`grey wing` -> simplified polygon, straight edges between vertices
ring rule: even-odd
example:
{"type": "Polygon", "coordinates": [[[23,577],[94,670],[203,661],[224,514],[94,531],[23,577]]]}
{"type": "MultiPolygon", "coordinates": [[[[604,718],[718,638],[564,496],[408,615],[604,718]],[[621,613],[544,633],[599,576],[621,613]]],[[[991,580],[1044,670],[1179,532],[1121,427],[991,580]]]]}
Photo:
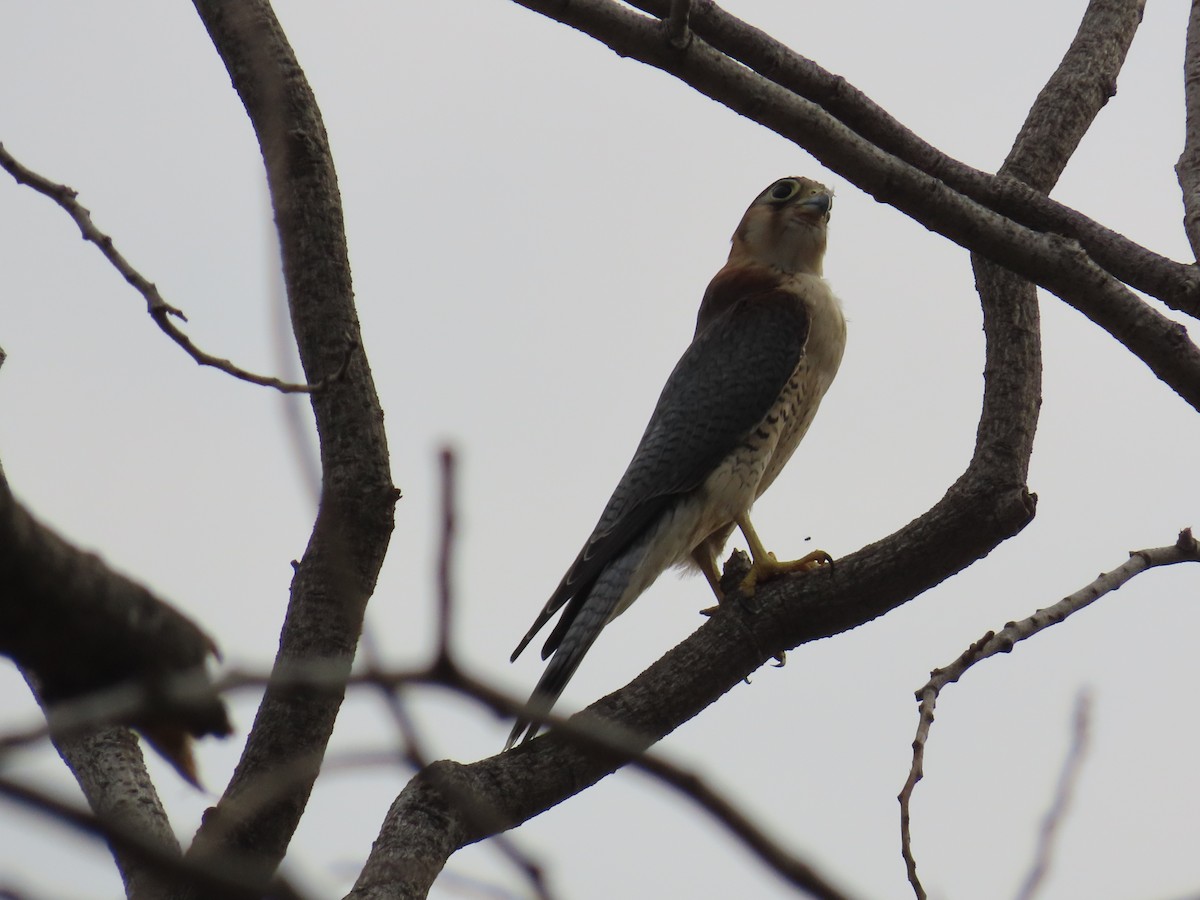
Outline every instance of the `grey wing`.
{"type": "Polygon", "coordinates": [[[799,296],[780,290],[771,290],[742,298],[709,324],[689,345],[668,379],[632,459],[586,544],[512,655],[514,661],[544,624],[568,601],[573,601],[550,635],[541,655],[545,659],[556,649],[600,573],[679,496],[699,487],[716,466],[760,423],[794,371],[804,351],[809,325],[808,312],[799,296]]]}

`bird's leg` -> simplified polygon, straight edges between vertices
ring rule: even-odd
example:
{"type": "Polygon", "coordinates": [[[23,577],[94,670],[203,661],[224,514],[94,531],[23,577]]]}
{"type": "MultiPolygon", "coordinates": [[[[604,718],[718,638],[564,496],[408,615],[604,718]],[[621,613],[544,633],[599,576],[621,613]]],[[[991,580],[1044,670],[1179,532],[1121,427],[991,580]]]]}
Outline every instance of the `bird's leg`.
{"type": "Polygon", "coordinates": [[[766,551],[751,523],[747,514],[743,513],[735,518],[735,522],[747,540],[753,562],[750,572],[745,576],[740,586],[741,593],[748,597],[753,596],[758,583],[786,574],[810,571],[826,565],[832,565],[832,559],[828,553],[820,550],[814,551],[799,559],[781,562],[777,560],[774,554],[766,551]]]}
{"type": "Polygon", "coordinates": [[[694,548],[691,555],[700,570],[704,575],[715,595],[717,600],[717,606],[706,608],[700,611],[702,615],[711,616],[719,609],[719,605],[724,602],[725,597],[720,585],[720,577],[715,558],[706,540],[694,548]]]}

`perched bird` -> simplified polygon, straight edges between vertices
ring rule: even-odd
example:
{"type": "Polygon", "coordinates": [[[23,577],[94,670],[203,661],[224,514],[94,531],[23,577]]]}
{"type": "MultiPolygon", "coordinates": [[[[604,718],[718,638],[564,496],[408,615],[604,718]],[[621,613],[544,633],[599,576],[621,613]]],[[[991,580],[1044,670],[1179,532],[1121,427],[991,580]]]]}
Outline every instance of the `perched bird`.
{"type": "MultiPolygon", "coordinates": [[[[822,551],[782,564],[764,549],[747,515],[754,501],[770,486],[807,431],[841,361],[847,332],[839,302],[821,275],[832,199],[831,190],[807,178],[789,177],[774,182],[752,202],[735,231],[728,261],[710,282],[700,305],[694,338],[669,377],[635,453],[589,539],[512,655],[513,661],[554,614],[566,606],[543,647],[542,658],[553,656],[530,698],[529,708],[544,713],[552,706],[605,625],[622,612],[671,565],[698,566],[721,601],[717,557],[736,524],[746,538],[753,562],[741,590],[752,594],[756,583],[783,573],[813,568],[830,559],[822,551]]],[[[539,726],[519,718],[505,747],[535,735],[539,726]]]]}

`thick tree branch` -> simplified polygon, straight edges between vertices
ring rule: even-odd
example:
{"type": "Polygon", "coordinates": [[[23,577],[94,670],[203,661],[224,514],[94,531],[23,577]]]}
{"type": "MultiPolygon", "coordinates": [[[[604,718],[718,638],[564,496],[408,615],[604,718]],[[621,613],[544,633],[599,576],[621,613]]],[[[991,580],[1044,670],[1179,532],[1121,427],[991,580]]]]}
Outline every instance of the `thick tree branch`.
{"type": "MultiPolygon", "coordinates": [[[[325,388],[310,395],[320,442],[322,481],[319,511],[307,549],[296,570],[276,661],[277,668],[318,659],[349,673],[365,611],[388,545],[398,493],[392,485],[382,413],[364,351],[355,354],[343,377],[325,382],[343,363],[346,346],[363,347],[354,302],[339,190],[327,137],[316,100],[267,0],[194,0],[195,7],[227,69],[256,134],[264,160],[281,248],[290,314],[306,379],[325,388]]],[[[265,882],[281,860],[307,802],[342,700],[342,694],[271,688],[266,692],[234,777],[216,808],[207,816],[188,854],[198,862],[229,855],[253,860],[265,882]],[[291,790],[245,815],[242,801],[280,769],[298,773],[291,790]]]]}
{"type": "MultiPolygon", "coordinates": [[[[93,732],[53,738],[61,757],[71,770],[97,820],[113,823],[129,833],[139,835],[147,844],[159,847],[163,858],[181,858],[181,849],[146,768],[138,741],[130,729],[119,726],[109,726],[93,732]]],[[[120,842],[109,841],[109,846],[125,887],[127,900],[155,900],[168,894],[171,883],[156,866],[148,864],[139,852],[132,852],[120,842]]]]}
{"type": "Polygon", "coordinates": [[[1051,192],[1083,137],[1116,90],[1117,80],[1141,19],[1145,0],[1090,0],[1077,32],[1059,65],[1039,93],[999,173],[1018,180],[1043,195],[1051,192]]]}
{"type": "MultiPolygon", "coordinates": [[[[1192,266],[1168,259],[1141,246],[1014,178],[982,172],[950,157],[921,139],[842,77],[833,74],[707,0],[696,0],[690,23],[697,35],[720,51],[781,86],[817,104],[868,141],[973,200],[1028,228],[1077,240],[1097,264],[1127,284],[1193,316],[1200,316],[1200,273],[1192,266]]],[[[1124,57],[1141,16],[1145,0],[1113,0],[1094,12],[1096,49],[1091,55],[1099,61],[1115,56],[1124,57]]],[[[658,16],[664,15],[669,0],[632,0],[632,5],[658,16]]],[[[1100,90],[1107,101],[1116,86],[1094,80],[1089,90],[1100,90]]]]}
{"type": "Polygon", "coordinates": [[[94,244],[125,280],[139,292],[147,302],[147,311],[160,329],[200,365],[215,368],[238,379],[262,386],[271,387],[284,393],[308,392],[319,389],[321,385],[294,384],[272,377],[255,374],[239,367],[230,361],[204,352],[174,323],[173,318],[187,321],[181,310],[166,303],[155,285],[138,272],[116,249],[111,237],[98,229],[92,221],[90,211],[77,201],[77,192],[65,185],[55,183],[22,165],[0,143],[0,167],[9,172],[16,181],[52,199],[68,213],[76,223],[84,239],[94,244]]]}
{"type": "MultiPolygon", "coordinates": [[[[640,742],[615,733],[611,727],[598,728],[553,717],[547,722],[591,751],[623,763],[630,763],[685,795],[713,817],[782,878],[807,895],[824,900],[847,900],[847,896],[805,861],[786,849],[736,806],[695,775],[644,753],[640,742]]],[[[396,827],[380,837],[347,900],[389,900],[396,897],[423,897],[442,868],[436,843],[431,847],[424,827],[422,807],[417,806],[412,817],[394,807],[388,818],[396,827]]],[[[441,548],[438,565],[440,638],[427,677],[475,698],[502,714],[528,714],[529,710],[464,674],[452,656],[449,634],[453,601],[450,574],[453,568],[455,505],[454,456],[444,448],[441,454],[443,484],[441,548]]],[[[524,873],[539,896],[547,896],[540,869],[497,834],[504,826],[490,807],[476,804],[474,794],[460,792],[457,780],[432,776],[441,799],[431,796],[431,802],[447,802],[461,820],[465,831],[491,834],[504,851],[524,873]]],[[[401,703],[397,683],[379,670],[367,673],[383,690],[404,742],[408,761],[425,775],[455,764],[430,764],[401,703]]],[[[731,590],[745,575],[750,565],[744,554],[735,554],[741,566],[727,565],[723,581],[731,590]]],[[[364,649],[370,661],[371,648],[364,635],[364,649]]],[[[424,799],[419,788],[411,792],[424,799]]]]}
{"type": "MultiPolygon", "coordinates": [[[[1028,421],[1037,404],[1037,372],[1011,372],[1007,349],[1028,344],[1028,322],[1000,310],[989,333],[989,361],[985,371],[985,418],[979,428],[979,448],[970,467],[933,509],[892,536],[838,561],[837,568],[814,575],[781,579],[760,587],[754,613],[729,603],[697,631],[624,688],[588,707],[580,721],[613,723],[634,736],[629,751],[642,750],[687,721],[780,652],[849,629],[895,608],[975,561],[1024,526],[1033,516],[1033,499],[1023,487],[1032,434],[1028,421]]],[[[469,765],[438,762],[417,776],[396,800],[385,821],[363,874],[375,896],[420,897],[455,849],[527,820],[592,785],[621,766],[621,759],[580,746],[561,733],[552,732],[512,751],[469,765]],[[482,830],[472,827],[481,817],[460,807],[465,803],[471,810],[488,809],[496,826],[482,830]]]]}
{"type": "Polygon", "coordinates": [[[1200,349],[1188,339],[1186,329],[1153,309],[1092,260],[1076,240],[1029,229],[986,208],[948,187],[941,178],[930,175],[877,148],[818,106],[739,64],[697,37],[682,51],[674,50],[663,37],[661,23],[609,0],[577,0],[565,5],[554,0],[517,0],[520,4],[590,34],[616,51],[666,71],[700,92],[798,144],[827,166],[881,201],[890,204],[932,230],[1048,289],[1110,333],[1191,405],[1200,411],[1200,349]]]}
{"type": "Polygon", "coordinates": [[[1184,66],[1185,110],[1186,110],[1184,147],[1176,166],[1176,172],[1181,188],[1185,213],[1183,221],[1185,231],[1195,258],[1200,261],[1200,4],[1192,3],[1188,22],[1184,66]]]}

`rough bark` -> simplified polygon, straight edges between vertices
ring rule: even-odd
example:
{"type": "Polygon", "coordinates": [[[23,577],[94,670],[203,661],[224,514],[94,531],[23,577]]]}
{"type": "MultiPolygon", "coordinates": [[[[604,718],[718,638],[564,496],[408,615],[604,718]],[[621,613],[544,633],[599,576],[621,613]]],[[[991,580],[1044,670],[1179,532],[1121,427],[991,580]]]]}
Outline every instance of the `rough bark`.
{"type": "MultiPolygon", "coordinates": [[[[948,187],[1029,228],[1077,240],[1098,265],[1132,287],[1161,300],[1166,305],[1194,316],[1200,315],[1200,272],[1190,265],[1174,261],[1141,246],[1016,179],[977,170],[953,158],[921,139],[852,85],[717,6],[712,0],[695,0],[688,24],[702,40],[782,87],[813,102],[880,149],[945,183],[948,187]]],[[[1114,4],[1103,14],[1112,18],[1113,27],[1096,34],[1098,56],[1126,52],[1120,46],[1141,16],[1144,2],[1114,4]]],[[[667,8],[667,0],[636,0],[631,5],[661,16],[667,8]]],[[[1108,92],[1113,86],[1094,80],[1092,90],[1108,92]]]]}
{"type": "MultiPolygon", "coordinates": [[[[148,775],[137,739],[128,728],[113,726],[88,734],[56,739],[54,743],[79,784],[95,816],[102,822],[139,835],[147,842],[158,847],[164,855],[180,856],[180,847],[154,786],[148,775]]],[[[172,881],[160,869],[148,864],[141,853],[131,852],[119,842],[110,842],[110,849],[122,878],[128,900],[155,900],[166,895],[172,881]]]]}
{"type": "Polygon", "coordinates": [[[1188,22],[1184,68],[1185,104],[1185,138],[1184,147],[1176,166],[1176,172],[1181,188],[1185,212],[1183,223],[1194,257],[1200,261],[1200,3],[1193,2],[1188,22]]]}
{"type": "MultiPolygon", "coordinates": [[[[833,171],[932,230],[1056,294],[1118,340],[1194,408],[1200,411],[1200,349],[1188,338],[1186,329],[1150,306],[1094,261],[1077,239],[1039,231],[999,214],[947,185],[939,173],[928,173],[881,149],[816,104],[739,63],[696,36],[683,51],[674,49],[664,37],[661,23],[608,0],[578,0],[566,5],[550,0],[516,0],[522,5],[591,35],[619,53],[664,70],[700,92],[798,144],[833,171]]],[[[1163,284],[1180,283],[1180,266],[1166,261],[1158,273],[1163,284]]],[[[771,40],[773,59],[790,51],[771,40]]],[[[1193,294],[1187,293],[1183,308],[1196,309],[1193,294]]]]}
{"type": "MultiPolygon", "coordinates": [[[[291,319],[306,380],[324,386],[310,395],[319,439],[322,477],[319,511],[307,549],[297,566],[275,666],[277,671],[315,659],[349,672],[367,604],[388,546],[398,494],[391,482],[383,416],[366,358],[354,303],[340,197],[327,137],[316,100],[272,10],[266,0],[195,0],[195,7],[227,69],[254,128],[264,160],[280,243],[291,319]],[[342,367],[348,348],[355,351],[342,376],[323,381],[342,367]]],[[[198,862],[226,857],[257,867],[265,880],[283,857],[316,777],[345,692],[269,688],[266,692],[233,779],[196,836],[188,857],[198,862]]]]}

